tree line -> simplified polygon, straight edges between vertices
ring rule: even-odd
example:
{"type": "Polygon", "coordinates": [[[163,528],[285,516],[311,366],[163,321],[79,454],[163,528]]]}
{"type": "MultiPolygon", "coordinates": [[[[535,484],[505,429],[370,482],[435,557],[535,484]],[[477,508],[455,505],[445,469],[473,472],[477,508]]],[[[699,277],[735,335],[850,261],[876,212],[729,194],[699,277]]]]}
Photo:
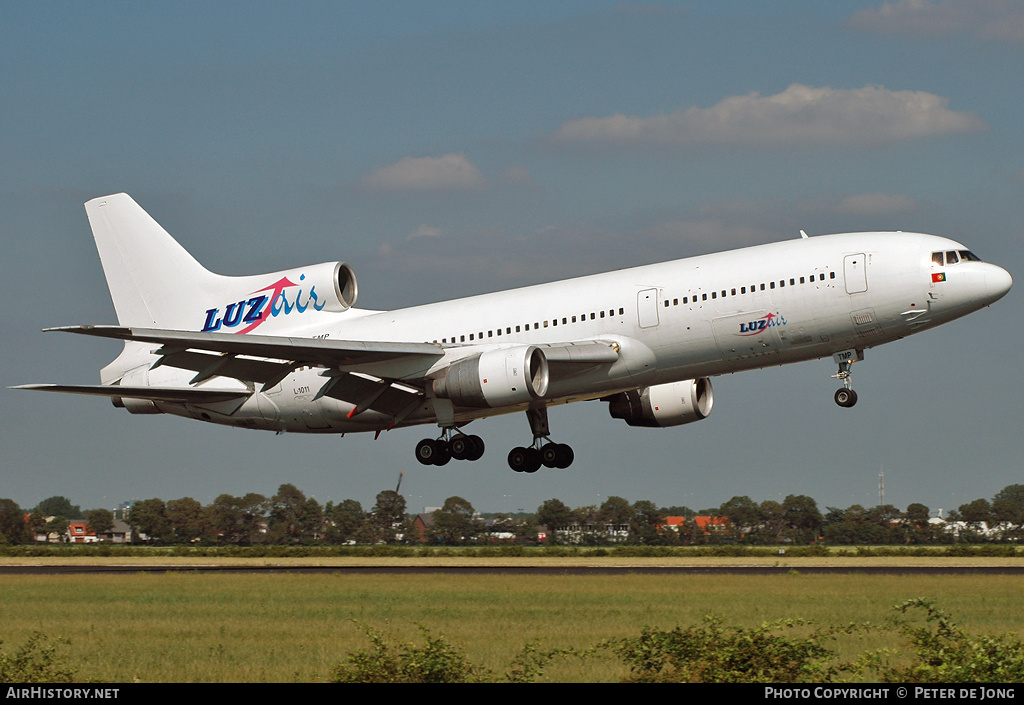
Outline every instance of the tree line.
{"type": "MultiPolygon", "coordinates": [[[[695,511],[685,506],[658,506],[646,499],[633,502],[612,495],[600,504],[571,508],[556,497],[545,501],[534,513],[480,515],[464,497],[449,497],[441,508],[425,516],[408,515],[405,498],[393,490],[382,491],[367,511],[353,498],[321,504],[291,484],[282,484],[271,498],[252,492],[240,497],[222,493],[208,506],[190,497],[167,501],[157,498],[136,501],[122,518],[131,527],[133,542],[157,544],[251,545],[258,544],[324,544],[328,545],[430,542],[447,546],[498,541],[528,543],[671,545],[742,544],[757,545],[826,543],[832,545],[915,545],[961,542],[1017,542],[1024,538],[1024,485],[1008,485],[991,499],[976,499],[950,512],[945,523],[931,523],[929,507],[914,502],[903,511],[889,504],[866,508],[857,503],[844,509],[827,506],[823,514],[812,497],[791,494],[781,501],[767,500],[758,503],[745,496],[735,496],[719,506],[695,511]],[[683,518],[666,527],[666,517],[683,518]],[[702,522],[695,519],[700,516],[713,518],[702,522]]],[[[39,533],[65,535],[70,522],[85,520],[89,531],[101,535],[114,526],[115,513],[107,509],[82,510],[65,497],[54,496],[25,512],[11,499],[0,499],[0,542],[11,544],[31,543],[39,533]]]]}

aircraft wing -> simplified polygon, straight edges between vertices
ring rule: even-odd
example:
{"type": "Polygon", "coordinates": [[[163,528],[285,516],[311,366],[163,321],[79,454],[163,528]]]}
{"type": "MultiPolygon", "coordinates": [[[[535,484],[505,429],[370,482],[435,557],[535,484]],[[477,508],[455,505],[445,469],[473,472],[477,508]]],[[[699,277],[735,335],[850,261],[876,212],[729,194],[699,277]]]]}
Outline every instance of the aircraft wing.
{"type": "Polygon", "coordinates": [[[28,384],[11,387],[13,389],[25,389],[37,391],[46,391],[108,397],[125,397],[167,402],[195,404],[207,404],[242,399],[252,395],[249,390],[223,390],[189,387],[181,388],[141,386],[99,385],[28,384]]]}
{"type": "MultiPolygon", "coordinates": [[[[65,332],[162,345],[156,352],[162,358],[155,366],[166,365],[199,372],[203,379],[215,374],[264,383],[281,369],[281,365],[268,360],[287,361],[291,370],[298,365],[314,365],[346,371],[357,370],[362,366],[402,361],[404,369],[412,366],[426,369],[444,355],[441,345],[429,343],[353,341],[236,334],[152,329],[107,325],[48,328],[44,330],[65,332]]],[[[617,347],[604,341],[582,341],[562,344],[544,344],[540,346],[549,361],[559,363],[613,363],[619,358],[617,347]]],[[[395,379],[416,376],[397,373],[385,376],[395,379]]]]}
{"type": "Polygon", "coordinates": [[[48,331],[58,331],[164,345],[167,353],[177,350],[195,349],[233,355],[244,355],[316,364],[331,367],[341,367],[413,357],[432,362],[444,356],[440,345],[425,343],[345,341],[326,339],[296,338],[277,336],[247,335],[207,332],[208,333],[102,325],[98,326],[72,326],[44,329],[48,331]]]}
{"type": "MultiPolygon", "coordinates": [[[[324,367],[324,383],[315,398],[327,396],[355,405],[349,418],[370,410],[390,416],[398,424],[424,402],[424,372],[445,353],[440,345],[427,343],[352,341],[154,329],[108,325],[49,328],[45,330],[72,333],[159,345],[157,367],[164,365],[196,372],[189,384],[197,385],[215,376],[231,377],[246,382],[261,384],[264,391],[274,387],[300,366],[324,367]]],[[[18,388],[106,396],[121,396],[159,401],[200,404],[232,400],[248,396],[251,392],[209,389],[202,387],[167,388],[90,385],[24,385],[18,388]]],[[[614,363],[620,356],[617,347],[605,341],[580,341],[567,343],[540,345],[546,357],[570,376],[594,365],[614,363]]]]}

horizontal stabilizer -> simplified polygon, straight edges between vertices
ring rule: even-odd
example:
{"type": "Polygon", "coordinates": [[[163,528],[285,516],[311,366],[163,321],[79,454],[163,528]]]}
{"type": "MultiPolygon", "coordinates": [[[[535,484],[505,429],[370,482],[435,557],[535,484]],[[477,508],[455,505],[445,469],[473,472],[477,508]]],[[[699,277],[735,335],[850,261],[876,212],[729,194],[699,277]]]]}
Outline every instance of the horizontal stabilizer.
{"type": "Polygon", "coordinates": [[[222,390],[202,388],[165,388],[145,386],[93,385],[28,384],[16,386],[11,388],[109,397],[114,398],[122,397],[144,399],[153,401],[194,404],[207,404],[242,399],[250,396],[251,392],[244,390],[222,390]]]}

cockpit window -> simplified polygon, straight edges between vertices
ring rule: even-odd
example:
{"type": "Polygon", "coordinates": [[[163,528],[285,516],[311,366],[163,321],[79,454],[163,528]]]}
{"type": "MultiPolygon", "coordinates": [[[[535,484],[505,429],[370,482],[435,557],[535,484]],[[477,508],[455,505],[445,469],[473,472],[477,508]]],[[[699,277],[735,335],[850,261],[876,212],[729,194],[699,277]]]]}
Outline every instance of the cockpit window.
{"type": "Polygon", "coordinates": [[[939,266],[947,266],[956,264],[961,261],[966,261],[981,262],[982,260],[972,252],[968,250],[961,250],[959,251],[933,252],[931,255],[932,263],[939,266]]]}

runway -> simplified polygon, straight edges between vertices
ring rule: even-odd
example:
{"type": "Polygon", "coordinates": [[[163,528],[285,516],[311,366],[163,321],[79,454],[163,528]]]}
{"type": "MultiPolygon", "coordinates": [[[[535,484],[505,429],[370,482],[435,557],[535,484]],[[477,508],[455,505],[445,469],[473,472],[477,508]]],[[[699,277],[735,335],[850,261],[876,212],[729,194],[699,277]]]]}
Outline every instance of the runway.
{"type": "Polygon", "coordinates": [[[770,566],[756,565],[676,566],[618,565],[508,566],[395,565],[323,566],[279,564],[264,565],[160,565],[156,564],[78,565],[0,565],[0,575],[78,575],[82,574],[185,573],[332,574],[346,575],[371,574],[412,575],[418,574],[475,575],[521,575],[580,576],[642,574],[647,575],[785,575],[795,573],[806,575],[1024,575],[1024,566],[973,566],[957,565],[901,566],[895,565],[863,566],[770,566]]]}

